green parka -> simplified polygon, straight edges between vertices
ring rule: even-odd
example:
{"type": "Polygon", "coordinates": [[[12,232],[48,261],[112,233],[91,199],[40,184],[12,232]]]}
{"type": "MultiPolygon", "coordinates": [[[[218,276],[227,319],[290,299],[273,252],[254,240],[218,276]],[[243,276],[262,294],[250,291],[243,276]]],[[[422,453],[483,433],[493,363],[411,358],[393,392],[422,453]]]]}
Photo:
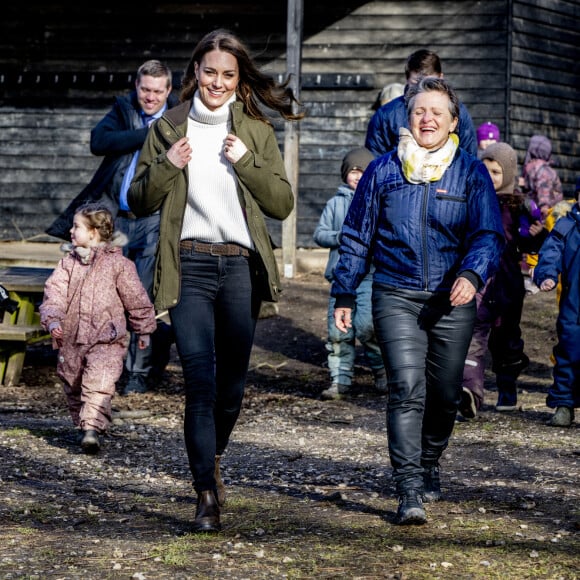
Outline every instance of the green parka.
{"type": "MultiPolygon", "coordinates": [[[[188,100],[166,112],[151,128],[140,154],[135,175],[128,193],[129,206],[137,216],[145,216],[161,209],[160,234],[157,251],[154,284],[155,308],[161,310],[174,307],[180,300],[180,267],[179,244],[188,191],[188,168],[179,169],[167,159],[166,152],[178,140],[186,135],[192,101],[188,100]]],[[[250,257],[254,287],[263,301],[277,301],[280,290],[280,276],[264,216],[281,220],[285,219],[294,208],[294,196],[289,182],[273,128],[265,122],[251,118],[243,110],[243,103],[236,101],[230,105],[231,132],[240,138],[249,150],[233,165],[237,178],[239,199],[255,248],[250,257]]]]}

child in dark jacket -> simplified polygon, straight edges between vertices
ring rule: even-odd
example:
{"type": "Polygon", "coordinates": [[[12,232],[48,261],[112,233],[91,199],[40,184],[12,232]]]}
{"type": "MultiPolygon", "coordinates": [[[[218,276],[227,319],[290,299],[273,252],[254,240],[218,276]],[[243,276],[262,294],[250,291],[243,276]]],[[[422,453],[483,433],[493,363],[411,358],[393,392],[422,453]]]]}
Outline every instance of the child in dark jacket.
{"type": "Polygon", "coordinates": [[[539,248],[545,235],[543,225],[538,221],[532,221],[522,230],[522,218],[526,213],[524,197],[516,188],[517,154],[506,142],[492,143],[482,153],[482,160],[490,173],[500,206],[506,244],[500,260],[499,270],[488,281],[484,288],[476,294],[477,314],[473,335],[465,363],[462,400],[458,409],[465,418],[473,418],[484,402],[484,376],[486,351],[490,351],[498,392],[496,411],[511,411],[517,409],[517,394],[516,381],[522,370],[527,367],[529,360],[525,353],[520,324],[525,294],[524,280],[521,270],[522,251],[528,251],[539,248]]]}
{"type": "Polygon", "coordinates": [[[580,227],[580,207],[578,200],[569,212],[557,221],[540,250],[538,263],[533,272],[534,281],[539,286],[541,291],[549,291],[555,289],[560,278],[562,288],[559,303],[559,312],[556,325],[558,341],[552,352],[555,364],[553,371],[553,383],[548,392],[546,406],[557,409],[547,424],[552,426],[563,427],[570,426],[574,419],[574,409],[580,406],[580,227]]]}
{"type": "MultiPolygon", "coordinates": [[[[353,327],[346,333],[340,332],[336,327],[334,320],[334,311],[335,299],[330,296],[327,315],[328,339],[326,346],[328,353],[328,365],[331,377],[331,386],[323,391],[321,395],[323,399],[339,399],[349,392],[353,376],[355,359],[355,343],[356,337],[361,342],[367,359],[375,377],[375,387],[380,392],[386,392],[387,385],[386,374],[379,346],[376,340],[371,309],[372,272],[370,272],[357,289],[356,305],[353,314],[353,327]]],[[[336,193],[326,204],[314,234],[314,240],[320,246],[330,249],[325,276],[330,283],[334,278],[334,270],[339,258],[340,232],[360,178],[368,165],[373,159],[373,155],[365,148],[356,148],[347,153],[342,162],[341,169],[342,182],[336,193]]]]}
{"type": "Polygon", "coordinates": [[[84,452],[90,454],[98,453],[100,446],[99,435],[106,431],[111,421],[111,404],[115,391],[115,385],[121,374],[128,344],[127,318],[131,329],[139,335],[139,348],[145,349],[150,343],[150,335],[157,327],[153,306],[138,276],[134,263],[123,256],[120,237],[113,234],[113,219],[110,211],[100,203],[82,206],[75,214],[71,234],[72,243],[65,248],[70,253],[62,259],[46,282],[43,301],[40,307],[41,323],[53,338],[53,346],[59,349],[57,373],[62,380],[72,421],[83,433],[81,445],[84,452]]]}

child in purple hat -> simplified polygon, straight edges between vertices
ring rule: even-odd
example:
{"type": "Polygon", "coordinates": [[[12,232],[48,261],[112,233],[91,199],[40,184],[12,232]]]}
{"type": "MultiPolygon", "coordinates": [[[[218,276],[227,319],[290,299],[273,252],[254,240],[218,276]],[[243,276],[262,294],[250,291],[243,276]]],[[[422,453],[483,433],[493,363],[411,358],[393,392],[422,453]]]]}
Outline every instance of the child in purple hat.
{"type": "Polygon", "coordinates": [[[489,145],[500,141],[500,132],[498,126],[490,122],[485,122],[477,127],[478,153],[478,158],[481,159],[483,152],[489,145]]]}

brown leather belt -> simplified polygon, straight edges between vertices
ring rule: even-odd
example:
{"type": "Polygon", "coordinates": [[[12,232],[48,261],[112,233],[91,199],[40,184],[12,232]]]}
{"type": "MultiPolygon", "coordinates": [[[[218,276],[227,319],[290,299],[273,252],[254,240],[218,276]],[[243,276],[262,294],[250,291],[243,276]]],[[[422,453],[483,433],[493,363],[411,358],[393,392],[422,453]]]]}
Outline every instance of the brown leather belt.
{"type": "Polygon", "coordinates": [[[231,243],[208,243],[191,240],[182,240],[180,243],[180,249],[218,256],[240,256],[249,257],[249,250],[237,244],[231,243]]]}

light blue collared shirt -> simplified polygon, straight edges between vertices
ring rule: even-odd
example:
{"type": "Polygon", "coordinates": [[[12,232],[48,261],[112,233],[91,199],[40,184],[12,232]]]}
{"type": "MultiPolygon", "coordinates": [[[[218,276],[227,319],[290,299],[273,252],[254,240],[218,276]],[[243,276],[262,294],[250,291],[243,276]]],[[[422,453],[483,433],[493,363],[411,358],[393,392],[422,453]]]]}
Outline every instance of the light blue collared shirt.
{"type": "MultiPolygon", "coordinates": [[[[135,173],[137,163],[140,152],[138,149],[134,154],[123,178],[119,199],[119,210],[130,211],[130,208],[127,201],[127,194],[130,184],[135,173]]],[[[161,117],[168,106],[165,106],[154,115],[146,115],[142,110],[141,115],[144,126],[150,126],[152,122],[161,117]]]]}

